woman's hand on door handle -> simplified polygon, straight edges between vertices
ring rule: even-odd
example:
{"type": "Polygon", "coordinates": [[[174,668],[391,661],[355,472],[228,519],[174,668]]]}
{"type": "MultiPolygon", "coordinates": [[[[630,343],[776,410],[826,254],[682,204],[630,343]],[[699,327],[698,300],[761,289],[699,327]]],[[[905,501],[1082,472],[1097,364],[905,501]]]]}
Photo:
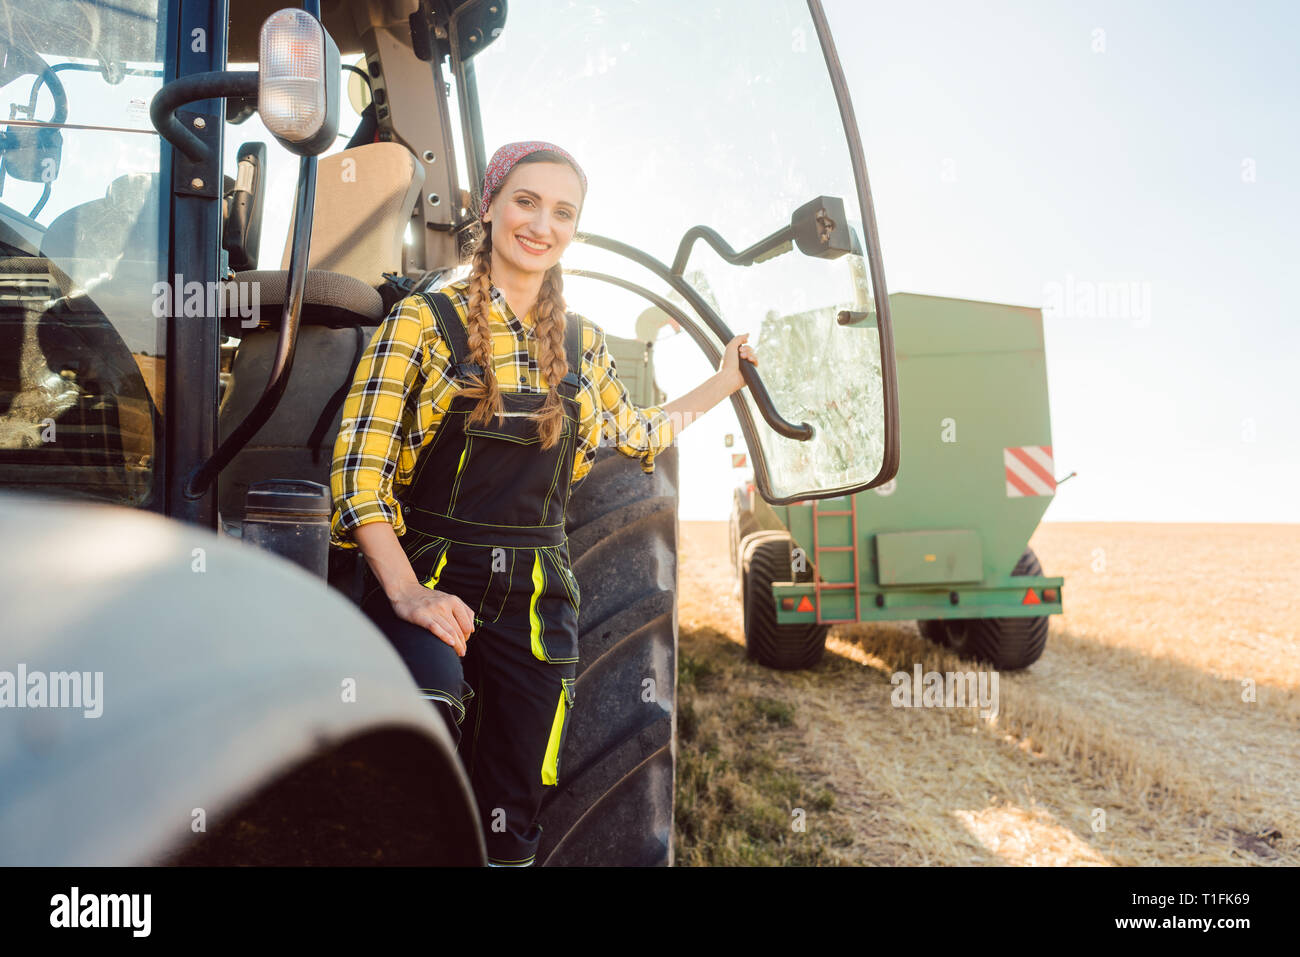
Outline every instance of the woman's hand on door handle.
{"type": "Polygon", "coordinates": [[[748,362],[757,368],[758,360],[753,348],[746,343],[749,333],[743,333],[732,338],[726,346],[722,363],[717,372],[694,389],[663,407],[673,425],[672,435],[673,439],[689,424],[710,410],[716,405],[746,385],[741,369],[742,363],[748,362]]]}
{"type": "Polygon", "coordinates": [[[746,343],[750,333],[743,333],[736,336],[726,345],[723,360],[718,373],[726,383],[729,389],[728,396],[746,385],[741,371],[741,360],[748,361],[757,368],[758,360],[752,347],[746,343]]]}

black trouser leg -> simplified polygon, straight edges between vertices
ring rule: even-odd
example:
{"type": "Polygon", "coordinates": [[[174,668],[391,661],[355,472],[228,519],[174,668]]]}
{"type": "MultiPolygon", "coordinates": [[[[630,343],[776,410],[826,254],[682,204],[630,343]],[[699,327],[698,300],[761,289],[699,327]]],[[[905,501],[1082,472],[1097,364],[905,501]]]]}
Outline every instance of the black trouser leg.
{"type": "MultiPolygon", "coordinates": [[[[430,631],[398,618],[383,593],[379,592],[361,607],[384,634],[403,660],[424,696],[444,718],[454,743],[459,746],[464,733],[466,709],[476,692],[466,677],[462,660],[455,650],[430,631]]],[[[473,653],[471,639],[466,657],[473,653]]]]}
{"type": "Polygon", "coordinates": [[[533,656],[527,644],[498,625],[479,626],[469,643],[479,651],[474,679],[475,694],[460,751],[478,803],[490,863],[521,866],[533,862],[542,833],[536,822],[545,793],[554,785],[569,717],[566,681],[571,689],[575,665],[544,663],[533,656]]]}
{"type": "Polygon", "coordinates": [[[477,800],[489,861],[503,866],[533,863],[542,832],[536,821],[543,799],[562,773],[560,759],[569,724],[576,663],[539,660],[536,648],[543,645],[549,655],[577,657],[576,604],[562,581],[528,549],[488,583],[486,601],[482,574],[492,550],[481,546],[456,551],[445,567],[440,588],[462,595],[471,607],[495,616],[479,623],[468,642],[464,660],[435,634],[397,618],[382,591],[374,590],[362,606],[401,656],[421,690],[445,716],[477,800]],[[544,587],[535,597],[535,574],[541,577],[544,587]],[[533,628],[539,628],[537,645],[533,639],[533,628]]]}

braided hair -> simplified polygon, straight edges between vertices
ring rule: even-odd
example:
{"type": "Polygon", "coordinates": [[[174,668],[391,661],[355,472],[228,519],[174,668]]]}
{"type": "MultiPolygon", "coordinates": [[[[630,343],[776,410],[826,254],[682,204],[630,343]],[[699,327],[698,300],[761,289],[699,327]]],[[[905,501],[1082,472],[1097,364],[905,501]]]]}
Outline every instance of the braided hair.
{"type": "MultiPolygon", "coordinates": [[[[466,249],[470,267],[468,294],[467,329],[471,360],[483,369],[483,376],[473,376],[459,394],[479,400],[469,416],[470,424],[484,424],[504,411],[493,363],[492,337],[489,322],[492,283],[490,274],[492,243],[490,226],[480,219],[474,227],[474,235],[466,249]]],[[[557,387],[569,370],[565,348],[566,312],[561,264],[557,263],[544,273],[535,309],[535,335],[538,341],[538,364],[549,385],[545,401],[533,418],[537,425],[543,450],[551,448],[561,439],[565,412],[557,387]]],[[[540,150],[525,156],[518,163],[549,161],[569,163],[567,159],[554,152],[540,150]]]]}

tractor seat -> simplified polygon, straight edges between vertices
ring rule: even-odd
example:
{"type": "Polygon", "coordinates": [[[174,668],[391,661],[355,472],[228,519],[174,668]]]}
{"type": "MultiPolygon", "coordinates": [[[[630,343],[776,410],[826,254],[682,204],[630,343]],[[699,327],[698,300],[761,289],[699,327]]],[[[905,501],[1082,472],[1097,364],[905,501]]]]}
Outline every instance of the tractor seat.
{"type": "MultiPolygon", "coordinates": [[[[359,146],[319,159],[309,261],[310,266],[301,324],[348,325],[376,325],[383,319],[383,301],[376,289],[384,284],[383,272],[401,272],[404,234],[424,179],[423,169],[407,148],[390,141],[359,146]]],[[[278,328],[286,295],[295,216],[291,220],[279,271],[253,270],[235,273],[236,283],[258,282],[260,307],[259,324],[278,328]]],[[[226,318],[222,330],[241,339],[248,334],[238,318],[226,318]]]]}
{"type": "MultiPolygon", "coordinates": [[[[355,277],[312,267],[307,274],[300,325],[353,326],[364,325],[377,326],[383,317],[383,300],[375,287],[355,277]]],[[[288,272],[284,270],[252,270],[236,273],[237,283],[255,284],[258,291],[258,309],[246,320],[238,315],[227,315],[222,321],[224,333],[235,338],[248,338],[253,331],[252,323],[255,318],[259,327],[278,329],[288,292],[288,272]]]]}
{"type": "Polygon", "coordinates": [[[109,184],[104,198],[92,200],[69,209],[54,219],[42,238],[40,254],[58,264],[78,288],[88,289],[109,276],[138,281],[147,277],[146,290],[159,273],[156,259],[158,211],[158,194],[153,173],[130,173],[118,177],[109,184]],[[142,250],[144,259],[136,261],[142,250]]]}
{"type": "MultiPolygon", "coordinates": [[[[332,452],[345,397],[365,346],[384,316],[383,300],[377,289],[385,283],[384,272],[401,273],[404,235],[423,183],[424,171],[413,155],[402,145],[389,142],[364,145],[319,159],[308,274],[294,364],[283,397],[269,420],[237,455],[219,478],[219,508],[224,526],[242,526],[248,484],[267,479],[308,479],[328,486],[332,452]]],[[[241,339],[219,412],[219,435],[223,442],[256,404],[266,385],[275,354],[279,326],[287,293],[293,226],[291,222],[280,270],[249,270],[235,274],[237,283],[258,283],[258,327],[247,328],[238,313],[222,319],[223,333],[241,339]]]]}

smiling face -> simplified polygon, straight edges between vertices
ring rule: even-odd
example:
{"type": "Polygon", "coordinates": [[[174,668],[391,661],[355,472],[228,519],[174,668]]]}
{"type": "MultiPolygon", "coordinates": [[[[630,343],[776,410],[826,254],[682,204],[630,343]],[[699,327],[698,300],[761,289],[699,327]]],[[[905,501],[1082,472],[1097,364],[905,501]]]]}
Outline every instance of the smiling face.
{"type": "Polygon", "coordinates": [[[556,264],[573,238],[582,201],[581,183],[576,172],[567,163],[547,162],[517,163],[493,198],[483,221],[491,230],[493,255],[521,272],[543,272],[556,264]]]}

